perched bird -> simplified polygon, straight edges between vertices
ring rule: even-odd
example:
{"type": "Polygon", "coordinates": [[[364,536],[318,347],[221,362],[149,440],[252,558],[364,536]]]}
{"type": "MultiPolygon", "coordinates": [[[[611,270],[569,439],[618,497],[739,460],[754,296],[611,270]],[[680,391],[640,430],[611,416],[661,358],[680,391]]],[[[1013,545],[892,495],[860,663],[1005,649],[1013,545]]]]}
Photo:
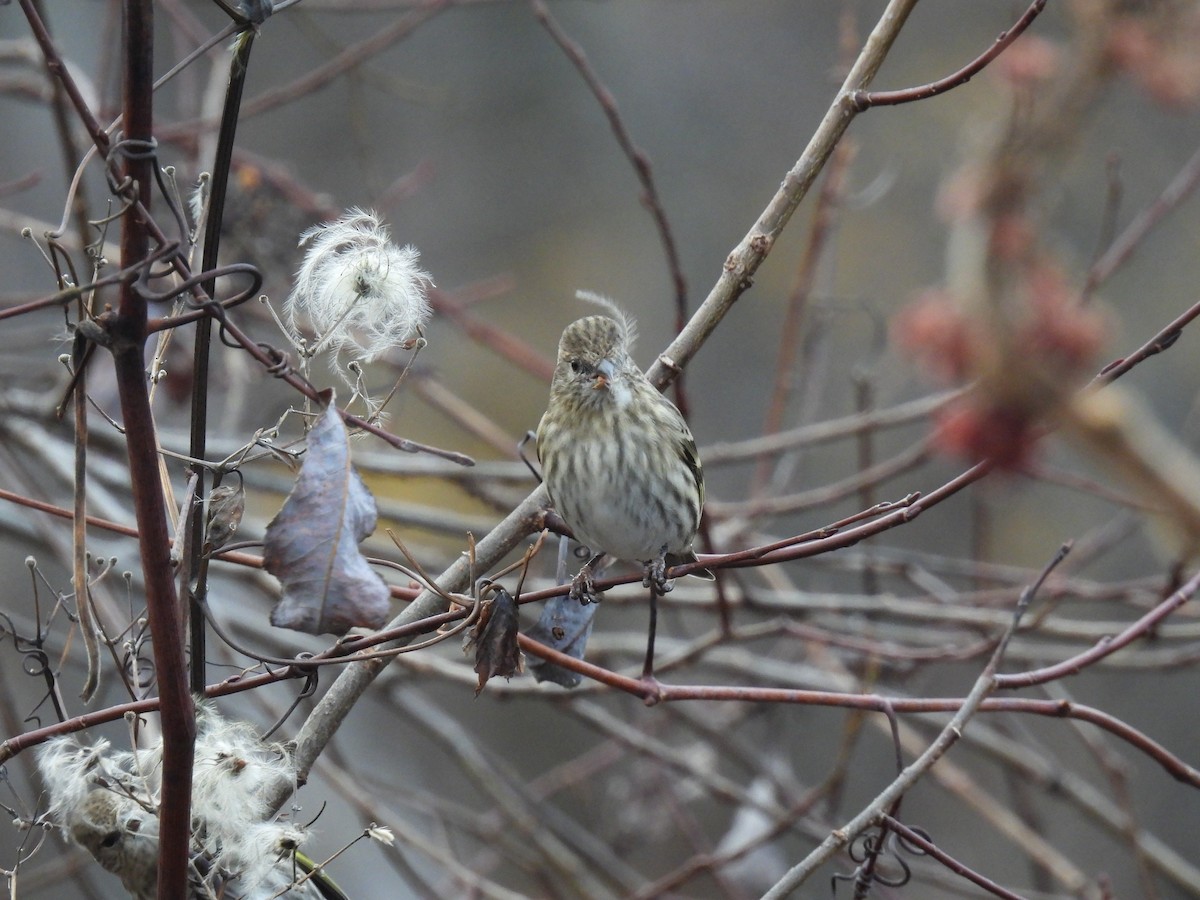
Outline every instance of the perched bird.
{"type": "Polygon", "coordinates": [[[135,900],[154,900],[157,877],[158,835],[158,819],[156,813],[132,796],[97,787],[89,792],[81,805],[71,813],[69,824],[69,835],[83,847],[107,870],[117,875],[135,900]]]}
{"type": "MultiPolygon", "coordinates": [[[[278,745],[268,744],[249,723],[225,719],[208,703],[198,703],[191,803],[191,828],[186,889],[179,900],[347,900],[326,872],[298,851],[306,830],[276,815],[270,801],[272,789],[294,785],[296,772],[293,757],[278,745]]],[[[69,735],[51,739],[39,749],[37,763],[50,801],[42,824],[57,824],[68,838],[88,851],[103,868],[118,876],[133,900],[153,900],[158,894],[162,742],[151,741],[136,751],[119,751],[103,738],[85,746],[69,735]]],[[[383,829],[371,829],[370,837],[384,841],[383,829]]]]}
{"type": "MultiPolygon", "coordinates": [[[[673,587],[666,575],[668,567],[697,560],[692,547],[699,525],[704,498],[702,469],[692,434],[678,409],[652,385],[629,355],[635,335],[633,322],[609,301],[588,296],[606,306],[614,315],[591,315],[567,325],[560,340],[547,409],[537,429],[537,452],[553,506],[578,539],[595,554],[573,580],[571,596],[585,603],[598,600],[593,584],[592,568],[604,554],[645,564],[645,581],[653,598],[673,587]]],[[[712,579],[707,569],[696,569],[691,573],[712,579]]]]}
{"type": "MultiPolygon", "coordinates": [[[[157,870],[159,839],[159,823],[156,811],[136,795],[96,787],[70,816],[68,833],[72,839],[86,849],[102,867],[119,877],[133,900],[156,900],[157,870]]],[[[346,896],[324,872],[310,880],[300,878],[315,867],[311,860],[292,848],[294,856],[281,857],[273,866],[266,860],[267,868],[251,881],[245,873],[225,871],[215,864],[212,855],[194,848],[190,858],[188,900],[210,900],[217,897],[244,900],[273,900],[279,898],[302,900],[346,900],[346,896]]]]}

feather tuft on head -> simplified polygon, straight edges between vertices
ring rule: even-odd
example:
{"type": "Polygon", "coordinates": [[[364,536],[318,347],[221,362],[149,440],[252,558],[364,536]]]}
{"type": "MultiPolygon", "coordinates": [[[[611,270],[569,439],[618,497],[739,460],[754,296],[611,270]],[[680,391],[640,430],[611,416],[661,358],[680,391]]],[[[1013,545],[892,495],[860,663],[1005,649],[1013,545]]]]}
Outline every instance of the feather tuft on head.
{"type": "Polygon", "coordinates": [[[623,348],[630,354],[637,337],[637,327],[636,320],[622,309],[615,301],[603,295],[585,290],[576,290],[575,298],[600,306],[606,310],[618,324],[622,335],[623,348]]]}

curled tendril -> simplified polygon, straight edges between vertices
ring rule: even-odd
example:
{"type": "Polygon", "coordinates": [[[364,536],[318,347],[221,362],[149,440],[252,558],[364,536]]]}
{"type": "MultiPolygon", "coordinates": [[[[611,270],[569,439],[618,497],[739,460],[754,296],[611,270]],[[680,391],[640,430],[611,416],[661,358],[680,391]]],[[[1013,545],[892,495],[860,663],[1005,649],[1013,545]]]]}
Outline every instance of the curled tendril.
{"type": "Polygon", "coordinates": [[[899,888],[908,884],[912,877],[912,869],[902,856],[901,851],[913,853],[913,855],[926,855],[917,849],[899,840],[892,833],[861,835],[861,843],[852,843],[846,852],[857,865],[853,872],[834,874],[831,879],[831,894],[836,896],[838,881],[852,882],[854,889],[854,898],[866,897],[875,883],[890,888],[899,888]],[[885,855],[900,871],[894,875],[883,875],[878,870],[877,865],[881,855],[885,855]]]}
{"type": "Polygon", "coordinates": [[[222,341],[231,347],[224,333],[226,311],[257,295],[262,287],[263,276],[257,267],[247,263],[239,263],[218,267],[190,276],[175,284],[168,291],[153,291],[149,285],[150,281],[170,275],[173,269],[155,270],[154,263],[170,260],[180,255],[180,249],[189,243],[190,235],[185,214],[178,200],[178,192],[172,190],[166,181],[170,177],[157,162],[157,143],[154,139],[138,140],[124,138],[111,145],[106,161],[106,172],[112,192],[129,201],[116,215],[121,215],[138,200],[131,192],[132,182],[128,177],[117,180],[116,158],[155,160],[153,170],[159,190],[173,216],[179,236],[178,240],[165,242],[140,267],[134,290],[147,302],[162,303],[181,297],[190,308],[185,314],[153,320],[149,325],[150,332],[173,328],[210,316],[220,324],[222,341]],[[249,275],[250,286],[225,300],[188,296],[192,289],[202,284],[235,275],[249,275]]]}
{"type": "MultiPolygon", "coordinates": [[[[927,856],[928,854],[926,850],[909,842],[907,837],[896,833],[894,836],[901,850],[913,856],[927,856]]],[[[917,835],[931,844],[934,843],[931,833],[921,827],[909,825],[910,830],[917,835]]]]}
{"type": "Polygon", "coordinates": [[[219,338],[224,345],[236,349],[242,349],[240,344],[230,340],[226,332],[226,312],[259,293],[263,282],[263,275],[256,266],[246,263],[233,263],[193,275],[173,286],[170,291],[157,293],[149,290],[143,276],[138,283],[139,292],[149,301],[161,302],[179,297],[190,307],[190,311],[179,315],[156,319],[148,323],[148,331],[153,332],[175,328],[207,316],[217,321],[219,338]],[[220,300],[194,296],[187,293],[194,287],[206,282],[236,275],[250,275],[250,285],[233,296],[220,300]]]}
{"type": "MultiPolygon", "coordinates": [[[[190,308],[189,312],[156,320],[151,323],[152,330],[161,330],[189,323],[207,314],[222,322],[227,310],[258,294],[263,282],[263,276],[257,267],[248,263],[233,263],[195,274],[173,285],[169,291],[155,292],[148,287],[149,270],[144,270],[138,280],[137,287],[139,294],[149,302],[161,303],[180,297],[190,308]],[[188,296],[191,289],[205,282],[236,275],[250,275],[251,286],[231,297],[221,300],[188,296]]],[[[173,242],[168,245],[173,253],[178,250],[179,244],[173,242]]]]}
{"type": "Polygon", "coordinates": [[[283,377],[293,370],[289,354],[263,342],[257,342],[257,346],[275,360],[266,370],[267,373],[275,377],[283,377]]]}
{"type": "MultiPolygon", "coordinates": [[[[124,216],[127,211],[136,205],[136,201],[125,197],[121,197],[122,204],[117,210],[106,215],[100,218],[88,220],[88,225],[102,233],[108,224],[124,216]]],[[[97,245],[102,248],[104,241],[103,236],[97,240],[97,245]]],[[[111,198],[108,202],[111,210],[111,198]]]]}
{"type": "Polygon", "coordinates": [[[142,653],[140,646],[138,653],[128,656],[126,662],[126,671],[135,687],[140,690],[146,690],[154,684],[156,679],[156,666],[152,657],[142,653]]]}
{"type": "Polygon", "coordinates": [[[44,677],[49,671],[49,660],[46,654],[40,650],[23,650],[22,669],[24,673],[32,677],[44,677]]]}
{"type": "Polygon", "coordinates": [[[41,727],[42,723],[40,716],[36,715],[37,710],[49,699],[60,722],[67,718],[58,690],[57,677],[42,646],[44,636],[40,634],[33,640],[20,634],[12,620],[6,613],[0,612],[0,642],[6,635],[11,636],[14,648],[22,657],[22,671],[31,677],[44,679],[47,689],[45,694],[24,721],[36,723],[37,727],[41,727]]]}
{"type": "MultiPolygon", "coordinates": [[[[314,695],[318,686],[320,667],[314,666],[306,669],[302,688],[289,706],[280,717],[262,736],[263,741],[269,740],[274,733],[282,727],[299,706],[302,701],[314,695]]],[[[297,662],[312,658],[313,654],[309,652],[303,652],[296,655],[297,662]]]]}
{"type": "Polygon", "coordinates": [[[878,855],[878,846],[876,836],[871,834],[859,835],[857,842],[852,842],[847,851],[852,861],[861,864],[878,855]]]}
{"type": "Polygon", "coordinates": [[[122,196],[133,203],[137,203],[137,197],[132,194],[134,179],[122,174],[116,163],[118,157],[135,160],[157,158],[157,141],[153,139],[136,139],[123,137],[111,144],[105,159],[105,172],[110,191],[115,195],[122,196]]]}
{"type": "Polygon", "coordinates": [[[123,136],[120,140],[113,143],[110,149],[110,158],[119,154],[125,158],[134,160],[153,159],[157,156],[157,150],[158,144],[156,138],[141,139],[129,138],[123,136]]]}

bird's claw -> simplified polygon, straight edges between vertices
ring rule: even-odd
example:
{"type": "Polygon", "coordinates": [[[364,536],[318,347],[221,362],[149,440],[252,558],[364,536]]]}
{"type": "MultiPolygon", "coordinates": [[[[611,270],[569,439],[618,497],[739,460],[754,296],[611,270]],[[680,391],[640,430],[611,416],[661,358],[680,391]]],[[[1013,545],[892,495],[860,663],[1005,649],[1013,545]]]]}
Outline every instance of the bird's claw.
{"type": "Polygon", "coordinates": [[[660,596],[673,590],[674,580],[667,577],[666,572],[668,567],[664,555],[647,562],[642,586],[654,589],[660,596]]]}
{"type": "Polygon", "coordinates": [[[590,565],[585,565],[573,579],[569,594],[570,599],[575,600],[582,605],[601,602],[603,594],[595,588],[593,575],[590,565]]]}

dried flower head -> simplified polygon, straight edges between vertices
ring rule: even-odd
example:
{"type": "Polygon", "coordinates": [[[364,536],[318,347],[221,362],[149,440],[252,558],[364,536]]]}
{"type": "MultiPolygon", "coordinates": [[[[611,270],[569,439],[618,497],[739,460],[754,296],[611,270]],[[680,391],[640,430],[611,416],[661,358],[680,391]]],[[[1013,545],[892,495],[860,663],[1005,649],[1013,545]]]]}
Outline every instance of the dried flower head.
{"type": "Polygon", "coordinates": [[[67,819],[69,811],[82,805],[90,791],[99,784],[116,780],[118,769],[112,765],[111,759],[115,752],[108,741],[102,739],[90,746],[81,745],[72,738],[54,738],[41,747],[37,756],[37,764],[48,790],[50,805],[47,813],[50,818],[60,822],[67,819]]]}
{"type": "Polygon", "coordinates": [[[366,830],[366,835],[371,839],[388,846],[393,846],[395,842],[395,835],[391,828],[386,826],[382,826],[372,823],[366,830]]]}
{"type": "MultiPolygon", "coordinates": [[[[249,724],[223,719],[208,703],[198,703],[192,799],[192,839],[193,887],[189,897],[233,897],[256,900],[279,897],[316,898],[315,888],[309,884],[293,886],[294,874],[290,853],[305,839],[304,831],[291,823],[275,819],[269,798],[279,786],[295,783],[294,763],[281,747],[264,742],[249,724]]],[[[87,747],[68,737],[52,739],[38,754],[38,763],[50,800],[48,815],[76,843],[88,850],[101,866],[118,876],[135,898],[149,900],[155,895],[158,846],[158,812],[161,795],[161,741],[136,752],[115,751],[106,740],[87,747]]]]}
{"type": "Polygon", "coordinates": [[[334,222],[308,229],[301,235],[299,244],[309,246],[285,306],[286,320],[294,335],[298,333],[298,321],[305,320],[317,335],[310,352],[349,350],[355,360],[370,362],[394,347],[408,344],[419,336],[430,311],[426,291],[433,284],[429,274],[418,267],[419,252],[411,246],[400,248],[391,241],[388,230],[375,213],[355,208],[334,222]]]}

